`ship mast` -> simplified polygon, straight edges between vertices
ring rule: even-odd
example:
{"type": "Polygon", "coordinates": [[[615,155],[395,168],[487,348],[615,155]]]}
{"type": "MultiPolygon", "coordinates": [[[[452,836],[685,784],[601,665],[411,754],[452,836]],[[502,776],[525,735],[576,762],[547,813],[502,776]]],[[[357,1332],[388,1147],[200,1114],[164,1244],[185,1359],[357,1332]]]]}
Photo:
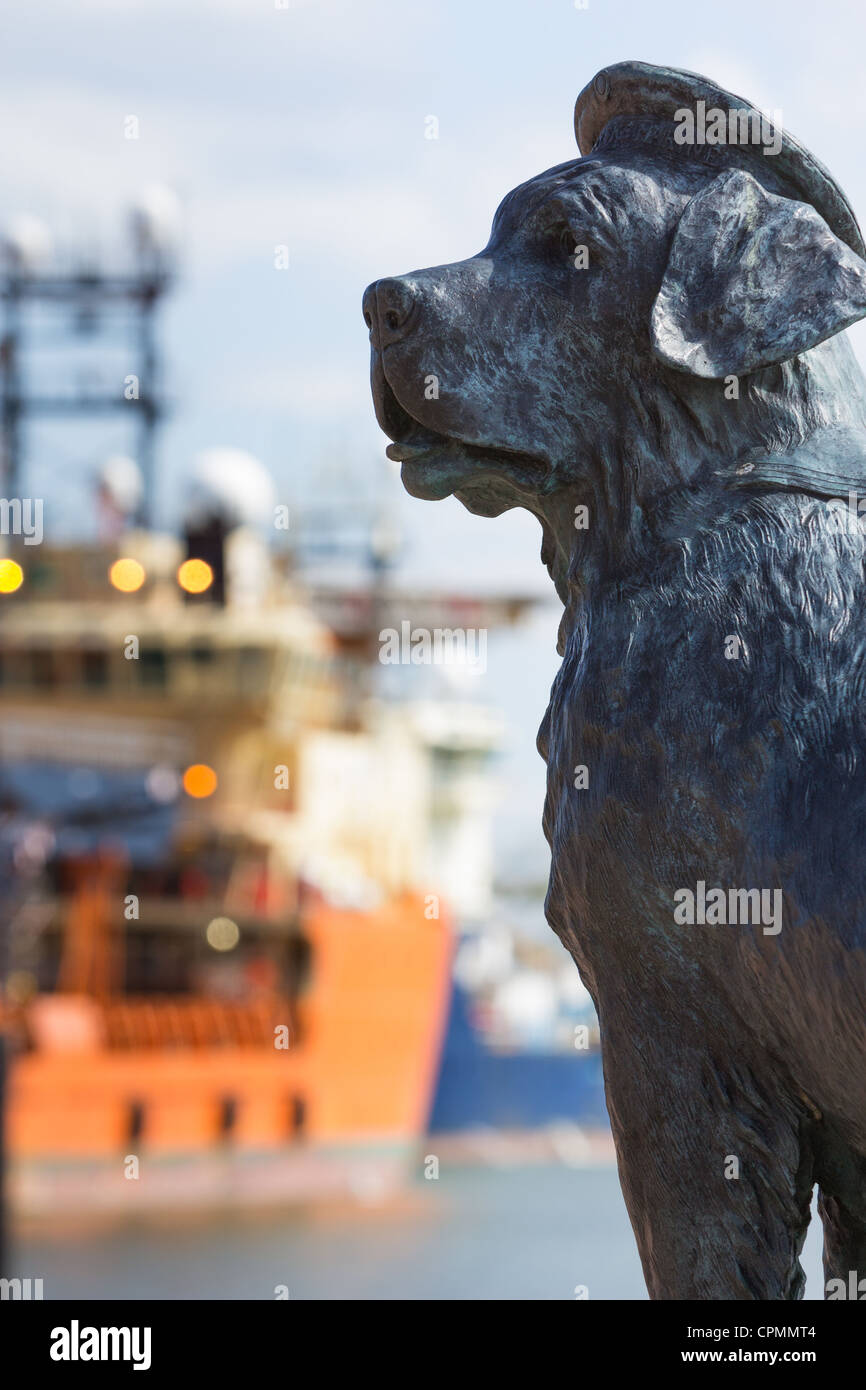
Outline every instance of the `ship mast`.
{"type": "Polygon", "coordinates": [[[83,261],[67,269],[45,265],[44,243],[48,240],[40,226],[29,220],[5,236],[0,291],[5,316],[0,344],[0,452],[4,497],[20,498],[24,467],[26,422],[30,419],[72,418],[85,421],[126,414],[135,432],[137,460],[144,481],[137,520],[144,527],[152,525],[155,496],[155,434],[167,406],[160,388],[161,366],[155,323],[157,307],[174,282],[171,246],[173,215],[167,190],[153,190],[131,214],[132,265],[120,271],[83,261]],[[73,333],[92,339],[100,333],[106,342],[120,310],[130,311],[127,368],[106,390],[79,383],[61,391],[46,391],[31,385],[23,364],[39,347],[38,337],[28,331],[35,315],[44,307],[68,311],[73,333]]]}
{"type": "MultiPolygon", "coordinates": [[[[0,298],[4,312],[0,341],[0,479],[6,504],[22,506],[28,420],[71,418],[86,423],[126,414],[136,437],[137,460],[142,480],[137,519],[145,528],[153,523],[155,496],[155,435],[167,405],[160,388],[161,364],[154,324],[158,305],[173,283],[172,247],[177,231],[177,206],[169,189],[150,189],[132,210],[129,229],[133,264],[119,271],[83,261],[68,268],[47,263],[48,234],[39,222],[27,217],[10,226],[0,242],[0,298]],[[126,370],[106,390],[78,382],[69,389],[47,391],[32,383],[26,367],[37,354],[39,335],[31,331],[45,307],[67,313],[74,333],[92,339],[100,334],[107,351],[108,333],[119,317],[129,327],[126,370]]],[[[5,1103],[8,1078],[7,987],[11,923],[22,896],[7,845],[0,847],[0,1047],[0,1273],[5,1270],[7,1250],[5,1223],[5,1103]]],[[[14,546],[14,535],[2,539],[14,546]]]]}

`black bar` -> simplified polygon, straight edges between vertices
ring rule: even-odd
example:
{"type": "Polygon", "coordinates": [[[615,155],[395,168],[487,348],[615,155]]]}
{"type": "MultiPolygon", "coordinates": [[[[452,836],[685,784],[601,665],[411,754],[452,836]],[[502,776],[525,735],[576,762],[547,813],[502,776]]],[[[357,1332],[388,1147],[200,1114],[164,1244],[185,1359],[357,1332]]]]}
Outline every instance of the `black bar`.
{"type": "Polygon", "coordinates": [[[473,1301],[428,1307],[403,1301],[397,1323],[390,1302],[313,1306],[294,1299],[289,1295],[264,1301],[206,1302],[9,1302],[3,1312],[6,1346],[14,1348],[22,1372],[34,1368],[65,1379],[78,1373],[91,1379],[102,1370],[114,1377],[132,1374],[135,1352],[143,1370],[162,1385],[166,1372],[196,1372],[196,1384],[232,1384],[236,1375],[254,1383],[279,1375],[281,1385],[299,1374],[298,1358],[311,1359],[315,1381],[343,1362],[355,1381],[373,1374],[386,1385],[404,1381],[414,1358],[422,1356],[424,1384],[441,1368],[453,1374],[456,1358],[465,1372],[477,1358],[487,1380],[518,1347],[532,1377],[561,1379],[564,1370],[578,1383],[615,1385],[628,1376],[646,1383],[675,1369],[700,1374],[706,1365],[776,1371],[791,1365],[819,1373],[822,1379],[860,1363],[863,1314],[824,1303],[724,1303],[572,1302],[568,1308],[523,1304],[518,1339],[512,1309],[473,1301]],[[81,1350],[103,1349],[103,1341],[85,1330],[90,1328],[129,1328],[129,1336],[116,1344],[127,1360],[81,1359],[81,1350]],[[78,1361],[53,1359],[51,1347],[58,1353],[79,1351],[78,1361]],[[447,1334],[460,1331],[460,1346],[447,1334]],[[141,1329],[134,1343],[132,1328],[141,1329]]]}

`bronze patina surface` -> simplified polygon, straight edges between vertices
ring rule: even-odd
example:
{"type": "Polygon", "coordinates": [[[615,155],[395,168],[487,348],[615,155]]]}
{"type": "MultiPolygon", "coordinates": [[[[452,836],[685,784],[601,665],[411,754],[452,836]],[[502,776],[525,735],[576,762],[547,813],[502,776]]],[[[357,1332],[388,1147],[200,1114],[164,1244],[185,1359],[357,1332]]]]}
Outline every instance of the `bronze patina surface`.
{"type": "Polygon", "coordinates": [[[583,156],[539,175],[507,195],[496,214],[488,246],[468,260],[380,280],[365,293],[375,408],[410,493],[433,500],[453,493],[472,511],[491,516],[522,505],[540,520],[543,557],[565,608],[558,643],[563,660],[538,737],[549,771],[544,823],[553,856],[546,912],[596,1001],[601,1027],[607,1095],[624,1193],[654,1299],[794,1299],[803,1293],[799,1260],[813,1186],[820,1186],[828,1282],[866,1268],[866,533],[866,385],[843,330],[866,314],[863,238],[844,195],[820,163],[744,101],[692,74],[627,62],[600,72],[577,100],[576,126],[583,156]]]}

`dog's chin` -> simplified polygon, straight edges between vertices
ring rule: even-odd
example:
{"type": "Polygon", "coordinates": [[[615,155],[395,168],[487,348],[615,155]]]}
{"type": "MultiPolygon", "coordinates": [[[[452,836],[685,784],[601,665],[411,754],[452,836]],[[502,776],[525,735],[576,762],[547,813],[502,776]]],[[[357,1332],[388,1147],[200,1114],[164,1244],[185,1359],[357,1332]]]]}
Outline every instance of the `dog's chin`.
{"type": "Polygon", "coordinates": [[[404,487],[411,495],[424,500],[441,500],[453,494],[470,510],[492,516],[539,494],[549,474],[549,466],[541,458],[504,449],[472,445],[441,436],[421,448],[403,444],[391,444],[386,451],[390,459],[401,462],[401,476],[404,487]]]}
{"type": "MultiPolygon", "coordinates": [[[[442,500],[457,491],[471,471],[467,461],[460,459],[458,451],[448,447],[428,449],[421,455],[403,460],[401,464],[401,480],[407,492],[414,497],[424,500],[442,500]]],[[[388,456],[394,458],[389,445],[388,456]]]]}
{"type": "Polygon", "coordinates": [[[380,359],[374,354],[371,380],[377,419],[382,429],[394,441],[386,447],[387,458],[401,464],[402,483],[410,494],[424,500],[441,500],[455,493],[468,508],[495,515],[508,507],[528,502],[549,485],[552,468],[544,456],[513,447],[466,440],[458,435],[435,432],[411,414],[403,404],[384,372],[380,359]]]}

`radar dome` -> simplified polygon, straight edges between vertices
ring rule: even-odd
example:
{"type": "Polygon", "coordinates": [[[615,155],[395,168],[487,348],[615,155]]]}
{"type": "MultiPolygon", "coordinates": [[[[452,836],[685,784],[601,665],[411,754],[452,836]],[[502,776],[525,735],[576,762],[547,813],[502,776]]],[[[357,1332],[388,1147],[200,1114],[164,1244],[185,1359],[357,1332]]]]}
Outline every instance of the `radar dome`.
{"type": "Polygon", "coordinates": [[[127,516],[134,514],[138,508],[142,497],[143,487],[142,475],[137,463],[130,457],[123,455],[112,455],[103,464],[99,473],[99,487],[104,498],[120,513],[127,516]]]}
{"type": "Polygon", "coordinates": [[[172,189],[163,185],[153,185],[146,188],[137,196],[130,210],[130,222],[132,234],[140,254],[147,257],[163,258],[176,251],[180,237],[182,221],[182,213],[180,201],[172,189]]]}
{"type": "Polygon", "coordinates": [[[185,519],[188,525],[202,525],[212,518],[218,518],[230,526],[256,526],[269,519],[274,503],[274,489],[270,474],[260,461],[246,451],[230,448],[217,448],[202,452],[195,458],[189,482],[185,519]]]}
{"type": "Polygon", "coordinates": [[[31,273],[41,268],[50,258],[52,247],[51,236],[46,226],[37,218],[27,215],[22,215],[11,220],[2,236],[2,243],[5,259],[15,268],[25,273],[31,273]]]}

